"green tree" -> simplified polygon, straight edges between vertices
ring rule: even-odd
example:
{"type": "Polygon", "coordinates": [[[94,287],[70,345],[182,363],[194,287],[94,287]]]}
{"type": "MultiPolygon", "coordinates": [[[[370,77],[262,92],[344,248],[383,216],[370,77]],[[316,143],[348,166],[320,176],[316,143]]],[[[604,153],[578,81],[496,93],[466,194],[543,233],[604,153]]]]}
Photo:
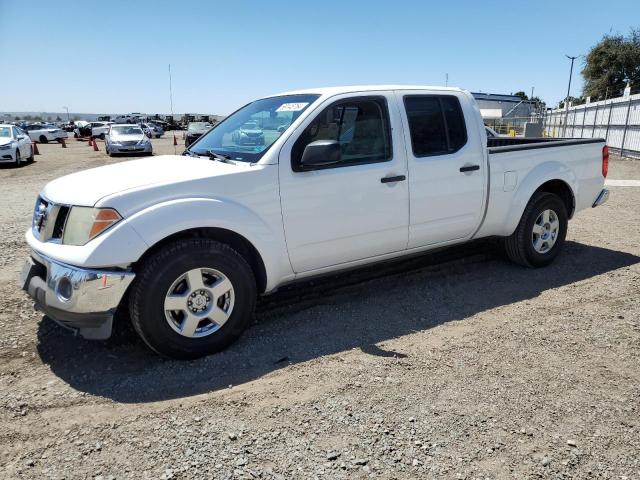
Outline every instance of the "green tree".
{"type": "MultiPolygon", "coordinates": [[[[572,96],[568,97],[569,102],[572,106],[581,105],[585,103],[586,103],[586,98],[582,97],[575,97],[572,96]]],[[[564,100],[559,103],[558,108],[561,108],[560,109],[564,108],[564,100]]]]}
{"type": "Polygon", "coordinates": [[[583,96],[590,96],[593,100],[622,96],[627,81],[630,81],[632,93],[640,92],[640,29],[633,29],[628,36],[618,35],[605,35],[601,41],[590,50],[586,58],[585,66],[582,71],[585,82],[583,96]]]}
{"type": "Polygon", "coordinates": [[[513,95],[520,97],[523,100],[528,100],[528,97],[524,91],[517,91],[519,92],[515,92],[513,95]]]}

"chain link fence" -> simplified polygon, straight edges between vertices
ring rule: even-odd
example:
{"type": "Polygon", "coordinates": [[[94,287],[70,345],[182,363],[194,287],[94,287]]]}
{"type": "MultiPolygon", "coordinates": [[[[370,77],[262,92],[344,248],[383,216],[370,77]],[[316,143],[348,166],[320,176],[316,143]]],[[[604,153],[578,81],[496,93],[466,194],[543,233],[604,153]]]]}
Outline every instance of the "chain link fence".
{"type": "Polygon", "coordinates": [[[557,138],[604,138],[611,149],[623,156],[640,158],[640,94],[625,96],[592,103],[569,107],[568,109],[548,110],[544,118],[543,131],[546,136],[557,138]]]}

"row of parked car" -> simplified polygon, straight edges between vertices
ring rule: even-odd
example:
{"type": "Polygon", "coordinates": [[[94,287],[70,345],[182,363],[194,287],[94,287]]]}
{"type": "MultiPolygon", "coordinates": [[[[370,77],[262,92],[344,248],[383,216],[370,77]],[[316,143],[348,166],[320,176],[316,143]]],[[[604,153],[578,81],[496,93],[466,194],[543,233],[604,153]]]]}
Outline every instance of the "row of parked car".
{"type": "MultiPolygon", "coordinates": [[[[84,137],[99,138],[104,139],[113,125],[117,125],[117,123],[109,121],[97,121],[93,122],[77,121],[73,130],[74,136],[75,138],[84,137]]],[[[160,138],[164,133],[164,129],[158,124],[154,122],[142,122],[137,124],[149,138],[160,138]]],[[[122,125],[137,125],[135,124],[125,123],[122,125]]]]}

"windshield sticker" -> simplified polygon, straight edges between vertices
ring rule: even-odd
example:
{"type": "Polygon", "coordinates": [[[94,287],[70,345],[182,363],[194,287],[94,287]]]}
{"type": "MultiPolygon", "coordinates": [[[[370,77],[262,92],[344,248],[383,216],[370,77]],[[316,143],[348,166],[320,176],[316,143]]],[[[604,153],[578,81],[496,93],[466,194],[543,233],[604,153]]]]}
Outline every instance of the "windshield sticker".
{"type": "Polygon", "coordinates": [[[276,109],[276,112],[293,112],[303,110],[309,103],[307,102],[303,102],[305,103],[285,103],[276,109]]]}

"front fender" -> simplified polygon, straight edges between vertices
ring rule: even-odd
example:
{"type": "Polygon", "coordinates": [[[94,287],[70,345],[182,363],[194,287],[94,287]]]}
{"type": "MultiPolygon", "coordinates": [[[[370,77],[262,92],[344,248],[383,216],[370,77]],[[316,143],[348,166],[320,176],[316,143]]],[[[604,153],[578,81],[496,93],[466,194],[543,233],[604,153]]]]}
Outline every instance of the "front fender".
{"type": "Polygon", "coordinates": [[[529,201],[536,190],[543,184],[552,180],[560,180],[565,182],[569,186],[575,197],[575,193],[577,188],[577,179],[573,171],[561,162],[553,161],[549,161],[539,165],[530,171],[519,185],[513,198],[511,205],[504,223],[505,227],[504,234],[507,236],[512,234],[515,230],[529,201]]]}
{"type": "MultiPolygon", "coordinates": [[[[226,229],[241,235],[251,243],[260,254],[265,265],[267,276],[267,291],[275,287],[275,282],[290,273],[290,267],[282,230],[276,232],[254,212],[244,206],[228,200],[205,198],[188,198],[169,201],[157,204],[138,212],[126,221],[137,233],[149,247],[174,234],[191,229],[209,227],[226,229]]],[[[146,250],[136,252],[135,262],[144,254],[146,250]]]]}

